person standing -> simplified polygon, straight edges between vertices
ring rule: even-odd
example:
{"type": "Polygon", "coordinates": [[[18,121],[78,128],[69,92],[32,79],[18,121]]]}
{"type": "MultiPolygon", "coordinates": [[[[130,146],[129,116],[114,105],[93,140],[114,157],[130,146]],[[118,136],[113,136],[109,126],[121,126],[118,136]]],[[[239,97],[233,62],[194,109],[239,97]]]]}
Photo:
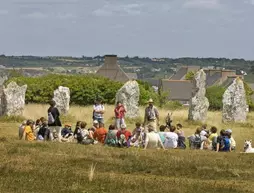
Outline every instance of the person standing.
{"type": "Polygon", "coordinates": [[[50,106],[48,110],[48,124],[50,133],[49,137],[51,142],[54,138],[53,135],[54,129],[56,132],[58,137],[58,141],[61,142],[61,129],[62,125],[60,119],[60,115],[59,110],[55,107],[56,105],[55,101],[53,99],[50,103],[50,106]]]}
{"type": "Polygon", "coordinates": [[[159,113],[157,109],[153,104],[153,100],[151,98],[148,102],[148,107],[146,107],[145,111],[144,122],[143,124],[145,128],[148,128],[150,125],[156,132],[157,130],[157,126],[159,126],[159,113]]]}
{"type": "Polygon", "coordinates": [[[116,107],[114,111],[115,113],[115,117],[116,121],[115,126],[116,124],[116,129],[120,129],[120,126],[123,124],[125,124],[124,119],[124,118],[126,111],[122,103],[118,101],[116,107]]]}
{"type": "Polygon", "coordinates": [[[104,116],[105,110],[104,105],[103,105],[101,100],[96,100],[96,101],[93,107],[93,121],[95,121],[95,120],[99,122],[100,123],[104,123],[103,114],[104,116]]]}

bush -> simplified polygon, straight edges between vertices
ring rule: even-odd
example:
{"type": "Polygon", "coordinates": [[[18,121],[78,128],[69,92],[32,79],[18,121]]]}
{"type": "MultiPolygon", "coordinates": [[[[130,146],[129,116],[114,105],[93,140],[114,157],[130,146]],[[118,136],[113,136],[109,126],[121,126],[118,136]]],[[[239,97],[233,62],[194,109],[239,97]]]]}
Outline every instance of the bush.
{"type": "MultiPolygon", "coordinates": [[[[110,104],[114,104],[116,92],[122,87],[123,83],[110,80],[110,79],[93,75],[89,75],[85,76],[79,75],[71,76],[73,75],[61,75],[51,74],[46,76],[38,77],[13,77],[5,83],[7,84],[11,81],[15,81],[18,85],[22,85],[27,84],[28,86],[26,94],[26,103],[47,103],[53,98],[53,94],[54,90],[58,88],[58,86],[64,86],[69,88],[70,90],[71,104],[84,105],[90,105],[94,103],[95,98],[100,97],[105,103],[110,104]]],[[[140,89],[140,103],[141,105],[145,104],[150,97],[157,101],[158,96],[153,90],[151,86],[139,81],[140,89]]]]}
{"type": "Polygon", "coordinates": [[[161,107],[164,107],[162,108],[166,109],[175,110],[183,108],[183,105],[178,101],[169,101],[161,107]]]}
{"type": "Polygon", "coordinates": [[[208,99],[210,104],[209,109],[212,110],[221,110],[223,106],[222,99],[223,99],[223,95],[226,89],[224,87],[218,86],[211,86],[213,87],[208,87],[206,91],[206,96],[208,99]]]}

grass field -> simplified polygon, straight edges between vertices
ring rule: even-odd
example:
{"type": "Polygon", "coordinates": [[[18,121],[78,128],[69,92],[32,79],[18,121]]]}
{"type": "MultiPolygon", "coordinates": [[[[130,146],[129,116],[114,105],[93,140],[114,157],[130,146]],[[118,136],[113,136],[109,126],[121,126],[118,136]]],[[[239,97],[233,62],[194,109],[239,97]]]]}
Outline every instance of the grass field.
{"type": "MultiPolygon", "coordinates": [[[[232,128],[237,144],[237,152],[227,153],[219,153],[204,151],[178,150],[145,150],[132,148],[128,149],[123,149],[104,147],[100,145],[90,146],[84,146],[75,144],[59,143],[42,143],[37,142],[31,143],[17,140],[17,129],[18,123],[4,122],[4,118],[0,124],[0,192],[8,193],[15,192],[25,192],[29,193],[46,192],[94,193],[111,192],[119,193],[132,192],[171,192],[178,193],[219,192],[223,193],[250,192],[254,192],[254,155],[238,153],[242,150],[244,139],[253,139],[254,133],[253,122],[254,124],[254,113],[249,114],[248,122],[244,124],[233,124],[225,125],[221,123],[221,112],[209,112],[207,123],[209,126],[214,125],[220,129],[232,128]]],[[[84,120],[91,124],[91,107],[74,107],[70,108],[70,115],[64,117],[65,122],[75,123],[76,120],[84,120]]],[[[184,129],[186,136],[192,134],[199,123],[187,121],[187,109],[173,112],[173,117],[174,123],[180,122],[184,125],[184,129]]],[[[23,116],[34,119],[46,115],[47,106],[43,105],[27,105],[23,116]]],[[[113,121],[113,106],[106,106],[107,113],[105,117],[107,125],[113,121]]],[[[134,128],[134,121],[129,120],[127,124],[131,130],[134,128]]],[[[160,109],[161,119],[166,115],[168,111],[160,109]]],[[[140,112],[143,113],[143,107],[140,112]]]]}

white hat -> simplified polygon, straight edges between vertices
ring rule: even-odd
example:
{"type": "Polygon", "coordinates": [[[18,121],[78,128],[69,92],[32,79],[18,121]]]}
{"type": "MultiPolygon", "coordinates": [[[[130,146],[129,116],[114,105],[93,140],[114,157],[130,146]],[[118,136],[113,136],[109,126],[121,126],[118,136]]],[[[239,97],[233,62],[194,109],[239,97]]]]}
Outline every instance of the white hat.
{"type": "Polygon", "coordinates": [[[120,128],[121,126],[121,129],[126,129],[126,125],[125,124],[121,124],[120,128]]]}
{"type": "Polygon", "coordinates": [[[148,103],[153,103],[153,99],[150,98],[148,101],[148,103]]]}
{"type": "Polygon", "coordinates": [[[94,119],[93,124],[98,124],[99,123],[96,119],[95,121],[94,119]]]}
{"type": "Polygon", "coordinates": [[[232,130],[231,129],[227,129],[226,132],[228,133],[232,133],[232,130]]]}

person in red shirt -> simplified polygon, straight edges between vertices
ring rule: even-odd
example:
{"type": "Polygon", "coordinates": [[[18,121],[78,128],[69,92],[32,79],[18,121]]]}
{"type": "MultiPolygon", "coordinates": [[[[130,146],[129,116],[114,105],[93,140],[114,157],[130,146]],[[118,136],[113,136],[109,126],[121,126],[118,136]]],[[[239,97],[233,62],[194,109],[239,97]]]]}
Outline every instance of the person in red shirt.
{"type": "Polygon", "coordinates": [[[97,128],[96,129],[93,136],[94,138],[94,140],[96,140],[101,143],[104,144],[106,136],[108,132],[107,131],[104,127],[104,124],[103,123],[99,123],[99,127],[97,128]]]}
{"type": "Polygon", "coordinates": [[[120,129],[121,124],[122,124],[126,123],[124,122],[124,118],[126,111],[122,103],[118,101],[116,107],[114,111],[115,112],[115,116],[116,124],[115,122],[116,126],[116,129],[120,129]]]}
{"type": "Polygon", "coordinates": [[[120,147],[130,147],[130,140],[132,135],[131,132],[126,129],[126,125],[125,124],[121,124],[121,130],[118,131],[116,135],[117,137],[118,143],[120,147]]]}

